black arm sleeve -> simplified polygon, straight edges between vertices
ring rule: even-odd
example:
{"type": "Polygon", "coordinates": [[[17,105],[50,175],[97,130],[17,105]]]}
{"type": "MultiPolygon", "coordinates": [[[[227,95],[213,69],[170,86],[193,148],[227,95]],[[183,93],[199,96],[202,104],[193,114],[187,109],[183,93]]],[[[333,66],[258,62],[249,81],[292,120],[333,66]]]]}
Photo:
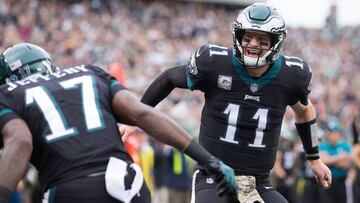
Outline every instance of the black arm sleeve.
{"type": "Polygon", "coordinates": [[[304,123],[295,123],[296,128],[300,136],[305,151],[306,157],[309,160],[314,160],[319,159],[319,155],[318,140],[317,135],[316,118],[312,120],[304,123]]]}
{"type": "Polygon", "coordinates": [[[175,87],[182,88],[187,88],[186,66],[182,66],[178,66],[169,69],[164,72],[154,80],[146,90],[141,100],[141,102],[151,106],[155,106],[167,96],[168,96],[175,87]]]}

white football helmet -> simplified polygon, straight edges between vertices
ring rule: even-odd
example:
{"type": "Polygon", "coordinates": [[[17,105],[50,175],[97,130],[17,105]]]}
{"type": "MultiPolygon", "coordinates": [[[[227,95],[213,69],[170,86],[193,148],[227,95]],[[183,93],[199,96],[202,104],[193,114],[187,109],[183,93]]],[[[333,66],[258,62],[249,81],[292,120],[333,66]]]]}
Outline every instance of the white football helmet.
{"type": "Polygon", "coordinates": [[[282,45],[286,37],[286,28],[285,23],[282,16],[278,13],[276,9],[269,5],[264,3],[255,3],[241,11],[238,16],[232,27],[233,38],[234,52],[235,57],[237,58],[239,62],[251,68],[258,68],[263,66],[267,64],[273,63],[277,58],[282,47],[282,45]],[[271,45],[269,50],[265,54],[261,56],[256,58],[247,56],[244,53],[244,48],[241,44],[242,39],[246,31],[260,32],[268,34],[271,38],[271,45]]]}

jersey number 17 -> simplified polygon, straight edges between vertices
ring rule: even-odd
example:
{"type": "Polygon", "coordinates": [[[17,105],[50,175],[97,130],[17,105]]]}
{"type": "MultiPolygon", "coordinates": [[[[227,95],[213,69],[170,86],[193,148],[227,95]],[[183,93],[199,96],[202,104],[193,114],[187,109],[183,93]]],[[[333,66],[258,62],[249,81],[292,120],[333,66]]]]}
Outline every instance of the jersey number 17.
{"type": "MultiPolygon", "coordinates": [[[[62,111],[59,107],[58,103],[51,94],[45,87],[41,86],[37,86],[26,90],[25,95],[26,105],[31,105],[35,102],[43,114],[47,122],[51,132],[50,134],[45,136],[47,142],[52,142],[72,136],[77,135],[78,131],[76,127],[69,127],[62,111]]],[[[95,80],[90,76],[82,76],[59,82],[60,85],[66,90],[81,88],[82,103],[85,121],[88,131],[92,131],[102,129],[105,127],[102,114],[98,107],[98,97],[96,89],[95,80]]]]}

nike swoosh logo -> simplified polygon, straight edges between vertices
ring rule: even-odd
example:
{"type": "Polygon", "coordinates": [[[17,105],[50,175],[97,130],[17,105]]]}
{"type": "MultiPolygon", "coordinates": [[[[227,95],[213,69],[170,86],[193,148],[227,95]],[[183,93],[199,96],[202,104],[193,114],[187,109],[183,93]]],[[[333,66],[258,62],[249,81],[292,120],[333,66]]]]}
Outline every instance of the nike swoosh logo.
{"type": "Polygon", "coordinates": [[[196,57],[199,57],[200,55],[199,51],[201,50],[197,50],[196,55],[196,57]]]}
{"type": "Polygon", "coordinates": [[[264,186],[265,189],[270,189],[274,187],[270,186],[271,187],[264,186]]]}

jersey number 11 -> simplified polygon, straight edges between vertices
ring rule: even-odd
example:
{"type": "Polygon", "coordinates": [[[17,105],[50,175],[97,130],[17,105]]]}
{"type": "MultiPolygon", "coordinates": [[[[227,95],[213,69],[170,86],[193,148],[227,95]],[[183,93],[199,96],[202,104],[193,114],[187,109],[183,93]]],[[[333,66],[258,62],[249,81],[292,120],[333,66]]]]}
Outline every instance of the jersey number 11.
{"type": "MultiPolygon", "coordinates": [[[[221,137],[220,140],[236,144],[240,142],[235,140],[235,134],[237,129],[237,125],[240,107],[240,105],[230,103],[225,110],[224,113],[228,115],[228,125],[226,131],[225,137],[221,137]]],[[[264,148],[265,146],[262,142],[264,134],[264,130],[265,128],[266,130],[268,109],[259,108],[256,112],[252,119],[258,121],[255,136],[254,142],[247,145],[250,147],[260,148],[264,148]]]]}

